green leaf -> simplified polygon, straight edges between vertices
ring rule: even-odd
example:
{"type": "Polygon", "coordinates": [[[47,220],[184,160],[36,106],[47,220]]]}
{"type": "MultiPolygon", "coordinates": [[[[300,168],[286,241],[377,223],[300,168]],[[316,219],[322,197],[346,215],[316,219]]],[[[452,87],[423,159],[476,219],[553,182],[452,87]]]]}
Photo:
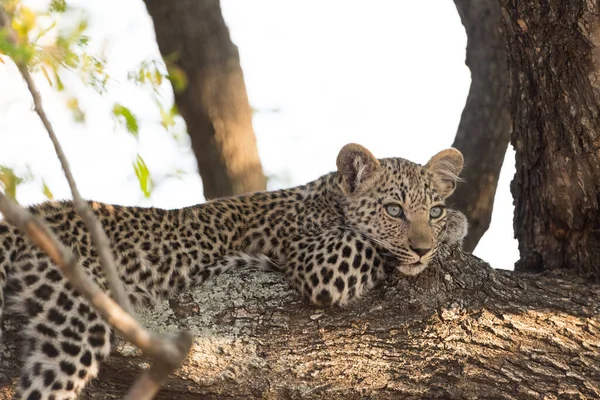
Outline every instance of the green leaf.
{"type": "Polygon", "coordinates": [[[21,5],[15,9],[16,12],[11,15],[11,25],[13,29],[18,35],[18,42],[26,43],[28,41],[28,37],[29,33],[35,29],[38,25],[38,15],[28,7],[21,5]]]}
{"type": "Polygon", "coordinates": [[[23,182],[23,179],[15,175],[12,169],[4,166],[0,166],[0,184],[4,189],[5,194],[14,200],[16,200],[16,189],[19,184],[23,182]]]}
{"type": "Polygon", "coordinates": [[[42,190],[43,188],[43,194],[50,200],[52,200],[54,197],[53,193],[51,191],[45,182],[43,180],[42,184],[43,184],[42,190]]]}
{"type": "Polygon", "coordinates": [[[153,188],[153,182],[146,164],[141,156],[142,155],[137,154],[136,160],[133,164],[134,169],[140,185],[140,187],[145,197],[148,198],[151,196],[151,192],[153,188]]]}
{"type": "Polygon", "coordinates": [[[167,77],[167,72],[164,65],[161,61],[149,59],[151,60],[145,60],[141,62],[139,69],[128,72],[128,79],[132,81],[137,85],[141,86],[146,85],[152,89],[157,94],[160,86],[167,77]]]}
{"type": "Polygon", "coordinates": [[[71,111],[73,117],[76,122],[81,123],[85,122],[85,114],[79,105],[78,99],[74,97],[69,97],[66,101],[67,108],[71,111]]]}
{"type": "Polygon", "coordinates": [[[125,124],[127,131],[133,135],[137,138],[138,136],[138,132],[139,128],[138,124],[137,119],[131,112],[128,108],[123,106],[119,104],[115,104],[113,108],[113,114],[116,118],[120,122],[125,124]]]}
{"type": "Polygon", "coordinates": [[[51,0],[49,8],[50,12],[54,12],[61,13],[65,12],[67,7],[66,0],[51,0]]]}
{"type": "Polygon", "coordinates": [[[161,124],[167,131],[171,128],[175,126],[175,117],[177,114],[177,109],[174,105],[168,110],[165,109],[162,105],[163,104],[158,103],[159,111],[160,109],[161,120],[161,124]]]}
{"type": "Polygon", "coordinates": [[[87,36],[81,36],[78,40],[78,45],[84,47],[88,45],[89,41],[89,37],[87,36]]]}
{"type": "Polygon", "coordinates": [[[63,62],[66,66],[76,70],[78,68],[80,61],[80,56],[77,54],[72,52],[67,48],[68,51],[64,56],[63,62]]]}
{"type": "Polygon", "coordinates": [[[187,76],[183,70],[179,67],[173,64],[167,64],[168,78],[171,82],[173,86],[174,92],[179,93],[185,90],[188,84],[188,80],[187,76]]]}
{"type": "Polygon", "coordinates": [[[58,72],[56,70],[54,75],[56,80],[57,86],[57,91],[60,92],[64,91],[65,88],[63,83],[59,76],[58,72]]]}
{"type": "Polygon", "coordinates": [[[34,46],[28,43],[22,44],[13,44],[8,38],[8,32],[6,28],[2,28],[4,29],[0,29],[0,54],[4,54],[8,56],[16,63],[20,63],[29,64],[34,57],[36,52],[34,46]]]}

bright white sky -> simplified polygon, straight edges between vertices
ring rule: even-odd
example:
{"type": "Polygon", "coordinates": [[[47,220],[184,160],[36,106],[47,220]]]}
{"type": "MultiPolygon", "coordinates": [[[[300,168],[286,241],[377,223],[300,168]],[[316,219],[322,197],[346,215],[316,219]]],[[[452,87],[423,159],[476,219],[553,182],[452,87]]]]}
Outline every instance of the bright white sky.
{"type": "MultiPolygon", "coordinates": [[[[272,189],[304,183],[334,169],[337,152],[347,142],[359,142],[379,157],[399,156],[424,164],[430,156],[452,144],[469,88],[470,74],[464,63],[466,36],[453,2],[446,0],[402,2],[394,0],[364,1],[338,0],[334,1],[222,0],[223,12],[234,42],[238,45],[251,105],[259,111],[253,120],[265,174],[276,177],[268,182],[272,189]]],[[[91,48],[105,55],[111,79],[107,95],[102,97],[75,84],[77,79],[65,79],[74,89],[86,114],[86,124],[74,123],[63,98],[50,88],[42,76],[37,80],[49,115],[62,143],[83,196],[87,198],[111,203],[172,208],[203,202],[201,183],[187,139],[175,140],[159,125],[159,113],[147,90],[136,87],[126,79],[127,72],[137,69],[143,60],[160,59],[151,21],[142,1],[104,0],[100,1],[68,0],[68,4],[84,6],[90,17],[91,48]],[[140,136],[138,141],[122,130],[111,118],[111,108],[116,101],[128,107],[140,118],[140,136]],[[149,200],[141,194],[132,166],[137,153],[141,153],[158,184],[149,200]],[[186,171],[182,177],[171,177],[176,169],[186,171]]],[[[14,168],[18,174],[31,174],[34,179],[18,187],[18,199],[23,205],[45,201],[40,185],[43,178],[57,198],[70,197],[67,185],[46,133],[31,107],[30,97],[14,66],[9,62],[0,66],[0,164],[14,168]]],[[[498,268],[511,269],[518,258],[517,246],[512,233],[512,198],[509,191],[509,183],[514,173],[514,155],[510,150],[500,180],[491,227],[474,253],[498,268]]],[[[161,93],[167,101],[173,101],[170,89],[166,84],[161,93]]],[[[27,5],[45,5],[45,0],[28,0],[27,5]]]]}

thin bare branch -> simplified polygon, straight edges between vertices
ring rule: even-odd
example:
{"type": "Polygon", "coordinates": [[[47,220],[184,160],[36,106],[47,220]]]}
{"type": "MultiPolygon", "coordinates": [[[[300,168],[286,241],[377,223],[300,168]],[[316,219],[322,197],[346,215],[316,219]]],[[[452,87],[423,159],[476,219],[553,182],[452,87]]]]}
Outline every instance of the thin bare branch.
{"type": "MultiPolygon", "coordinates": [[[[169,339],[160,337],[144,329],[133,316],[133,309],[117,272],[109,241],[100,224],[79,193],[64,153],[56,136],[52,126],[43,109],[40,95],[25,64],[16,63],[31,92],[36,112],[42,121],[49,135],[70,186],[76,211],[85,222],[105,272],[114,300],[97,285],[80,265],[77,258],[68,247],[64,246],[54,234],[43,222],[0,192],[0,210],[7,220],[23,232],[50,257],[77,291],[86,298],[93,307],[102,315],[104,319],[128,341],[137,347],[153,361],[152,366],[133,386],[128,398],[152,399],[170,373],[180,367],[192,346],[192,335],[188,332],[182,332],[176,337],[169,339]],[[142,388],[148,392],[141,394],[142,388]]],[[[0,6],[0,28],[4,28],[8,31],[7,40],[16,43],[16,36],[10,27],[9,18],[0,6]]]]}
{"type": "Polygon", "coordinates": [[[171,371],[179,366],[187,354],[191,345],[191,334],[183,331],[176,339],[164,339],[146,330],[95,283],[78,263],[78,259],[68,247],[64,246],[52,231],[39,219],[7,197],[4,193],[0,192],[0,210],[7,220],[23,232],[38,246],[44,250],[78,292],[86,298],[105,319],[112,326],[128,341],[137,347],[155,362],[168,366],[162,369],[171,371]]]}
{"type": "Polygon", "coordinates": [[[136,381],[131,387],[127,394],[124,398],[124,400],[152,400],[161,387],[161,383],[153,376],[152,372],[152,368],[149,370],[144,372],[136,381]]]}
{"type": "MultiPolygon", "coordinates": [[[[35,110],[47,131],[52,142],[70,187],[76,212],[85,223],[91,237],[92,242],[98,251],[99,259],[104,271],[112,296],[129,314],[134,315],[134,311],[128,296],[116,270],[116,266],[109,241],[101,225],[81,196],[69,167],[67,159],[57,138],[53,127],[43,109],[41,97],[35,85],[34,81],[25,64],[21,62],[15,62],[25,81],[32,96],[35,110]]],[[[10,25],[8,15],[0,7],[0,27],[8,31],[7,40],[16,45],[16,36],[10,25]]]]}
{"type": "Polygon", "coordinates": [[[140,376],[132,386],[123,400],[152,400],[168,376],[176,370],[186,357],[192,345],[192,337],[186,332],[182,332],[174,342],[179,348],[179,354],[183,356],[180,361],[173,359],[169,361],[178,361],[177,364],[173,363],[163,363],[156,361],[151,367],[140,376]]]}

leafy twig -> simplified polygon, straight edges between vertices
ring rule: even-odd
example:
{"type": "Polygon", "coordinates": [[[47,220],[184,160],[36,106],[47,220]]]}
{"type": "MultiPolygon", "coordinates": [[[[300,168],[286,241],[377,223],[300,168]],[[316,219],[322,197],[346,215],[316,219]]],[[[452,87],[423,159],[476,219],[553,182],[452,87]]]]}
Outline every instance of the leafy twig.
{"type": "MultiPolygon", "coordinates": [[[[153,361],[151,369],[145,372],[132,387],[126,399],[152,399],[169,374],[175,371],[185,359],[192,345],[192,335],[188,332],[182,332],[176,337],[170,339],[162,338],[144,329],[133,316],[131,304],[117,273],[109,241],[101,225],[80,195],[62,149],[51,124],[43,109],[40,96],[25,64],[18,62],[17,66],[26,82],[33,99],[35,110],[47,130],[70,186],[76,211],[85,222],[105,272],[114,300],[93,281],[79,263],[77,258],[68,247],[64,246],[54,234],[43,222],[0,192],[0,210],[7,220],[23,232],[50,257],[77,291],[85,297],[113,328],[117,330],[125,339],[137,347],[153,361]]],[[[7,39],[16,45],[16,36],[10,27],[9,18],[0,6],[0,27],[7,30],[7,39]]]]}
{"type": "MultiPolygon", "coordinates": [[[[126,293],[123,285],[118,276],[113,255],[111,250],[109,241],[101,225],[80,195],[73,176],[70,170],[67,159],[57,138],[53,127],[43,109],[40,95],[36,88],[34,81],[25,64],[18,62],[16,64],[27,85],[32,96],[35,110],[42,122],[52,142],[70,187],[76,212],[83,219],[90,234],[92,242],[98,251],[100,262],[104,270],[112,296],[128,312],[133,315],[133,308],[126,293]]],[[[17,43],[15,35],[10,26],[8,17],[4,11],[0,9],[0,27],[8,30],[7,40],[11,41],[14,45],[17,43]]]]}

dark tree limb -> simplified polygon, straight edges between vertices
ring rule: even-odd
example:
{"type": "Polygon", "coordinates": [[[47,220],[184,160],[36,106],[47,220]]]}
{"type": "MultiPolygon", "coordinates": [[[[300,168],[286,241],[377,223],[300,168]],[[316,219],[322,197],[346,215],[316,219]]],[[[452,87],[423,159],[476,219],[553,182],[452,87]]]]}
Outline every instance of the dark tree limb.
{"type": "MultiPolygon", "coordinates": [[[[444,248],[441,254],[448,259],[443,264],[435,263],[418,278],[398,278],[344,309],[320,309],[303,304],[281,276],[276,274],[240,272],[220,276],[170,302],[164,302],[140,315],[144,324],[159,332],[188,329],[197,334],[192,351],[184,365],[157,395],[157,399],[400,399],[405,398],[486,399],[593,398],[600,398],[600,285],[583,283],[581,278],[532,275],[493,270],[484,262],[455,248],[444,248]]],[[[100,376],[82,398],[98,400],[120,398],[132,376],[145,366],[144,359],[128,345],[119,344],[116,352],[101,369],[100,376]]],[[[0,366],[0,385],[13,376],[17,352],[18,324],[9,320],[7,357],[0,366]]]]}
{"type": "Polygon", "coordinates": [[[266,189],[266,181],[258,153],[255,136],[252,125],[252,110],[249,104],[237,47],[232,42],[221,12],[219,0],[181,0],[175,1],[145,0],[146,7],[153,20],[158,45],[163,57],[174,59],[173,63],[184,71],[190,81],[183,91],[174,91],[176,104],[186,123],[204,187],[204,194],[207,199],[234,195],[266,189]]]}
{"type": "Polygon", "coordinates": [[[501,30],[501,12],[497,0],[454,0],[467,34],[466,63],[471,72],[471,86],[467,100],[453,145],[463,153],[466,163],[461,175],[464,180],[458,187],[452,198],[453,206],[461,211],[468,217],[470,224],[469,232],[464,242],[465,251],[473,251],[490,224],[496,190],[500,173],[510,136],[511,122],[508,106],[508,79],[504,39],[501,30]]]}
{"type": "Polygon", "coordinates": [[[511,88],[511,111],[513,123],[512,143],[516,151],[516,174],[511,186],[515,204],[514,226],[521,257],[515,268],[520,271],[534,271],[560,269],[575,269],[584,275],[600,277],[600,154],[600,84],[598,62],[598,35],[600,7],[599,2],[550,0],[543,2],[516,2],[502,0],[503,26],[507,40],[508,65],[511,88]]]}

